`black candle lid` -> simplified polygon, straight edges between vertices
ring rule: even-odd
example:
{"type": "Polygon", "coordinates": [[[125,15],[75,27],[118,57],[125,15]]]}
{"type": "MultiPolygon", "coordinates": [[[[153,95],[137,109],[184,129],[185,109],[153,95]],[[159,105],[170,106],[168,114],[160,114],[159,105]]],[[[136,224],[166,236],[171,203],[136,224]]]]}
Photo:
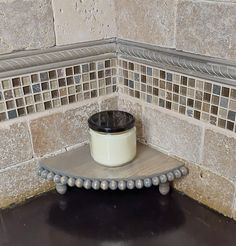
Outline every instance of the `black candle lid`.
{"type": "Polygon", "coordinates": [[[135,118],[130,114],[126,112],[122,111],[114,110],[110,110],[112,111],[103,111],[95,114],[91,116],[88,120],[88,124],[91,129],[95,131],[102,132],[113,133],[125,131],[130,129],[134,127],[135,122],[135,118]]]}

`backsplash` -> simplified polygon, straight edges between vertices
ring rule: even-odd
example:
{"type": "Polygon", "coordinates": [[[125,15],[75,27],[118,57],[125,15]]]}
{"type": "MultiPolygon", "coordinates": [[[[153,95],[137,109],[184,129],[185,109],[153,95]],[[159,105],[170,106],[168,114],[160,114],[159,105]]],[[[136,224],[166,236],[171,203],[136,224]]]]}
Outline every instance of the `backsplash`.
{"type": "Polygon", "coordinates": [[[110,94],[116,91],[116,65],[117,59],[106,59],[87,63],[77,64],[67,67],[61,67],[56,69],[21,75],[19,76],[1,79],[0,84],[0,121],[4,121],[31,114],[36,112],[40,112],[65,105],[93,98],[110,94]]]}
{"type": "Polygon", "coordinates": [[[119,84],[121,93],[134,97],[146,102],[154,104],[160,107],[165,108],[196,119],[231,131],[236,132],[236,126],[235,122],[236,118],[236,88],[210,81],[200,79],[186,75],[165,70],[139,63],[123,59],[119,59],[118,63],[119,67],[119,84]]]}

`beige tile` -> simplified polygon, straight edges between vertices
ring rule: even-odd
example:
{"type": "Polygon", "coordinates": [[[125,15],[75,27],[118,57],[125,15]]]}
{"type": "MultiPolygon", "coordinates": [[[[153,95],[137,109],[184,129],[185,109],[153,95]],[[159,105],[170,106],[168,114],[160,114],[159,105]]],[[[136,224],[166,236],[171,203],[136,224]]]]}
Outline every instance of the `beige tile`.
{"type": "Polygon", "coordinates": [[[0,145],[0,169],[6,167],[10,166],[17,163],[23,162],[29,160],[33,157],[32,147],[31,144],[30,135],[28,127],[26,123],[16,123],[12,124],[6,125],[0,127],[0,140],[1,138],[0,145]]]}
{"type": "Polygon", "coordinates": [[[26,163],[22,164],[18,166],[14,166],[0,173],[0,208],[6,207],[10,205],[24,201],[26,199],[47,191],[53,188],[55,186],[51,182],[47,182],[43,179],[37,176],[38,167],[35,160],[33,160],[26,163]]]}
{"type": "Polygon", "coordinates": [[[152,144],[172,154],[189,161],[198,163],[200,161],[201,149],[201,137],[203,130],[201,126],[193,124],[186,120],[181,119],[172,115],[162,112],[157,109],[152,108],[146,105],[143,113],[143,117],[144,135],[148,143],[152,144]]]}
{"type": "Polygon", "coordinates": [[[202,165],[222,175],[227,178],[232,179],[236,178],[236,137],[234,133],[227,133],[227,135],[210,129],[206,129],[205,133],[203,153],[203,160],[202,165]]]}
{"type": "Polygon", "coordinates": [[[115,13],[114,0],[97,0],[75,1],[53,0],[53,7],[54,15],[55,29],[57,44],[58,45],[74,43],[85,41],[101,39],[116,36],[115,13]]]}
{"type": "Polygon", "coordinates": [[[118,0],[120,1],[115,1],[116,9],[117,35],[121,38],[133,40],[139,42],[149,43],[161,46],[174,47],[174,34],[175,20],[176,0],[135,0],[118,0]]]}
{"type": "Polygon", "coordinates": [[[102,99],[101,104],[100,102],[100,107],[102,111],[107,110],[117,110],[118,108],[118,96],[113,96],[115,97],[111,97],[106,99],[102,99]]]}
{"type": "Polygon", "coordinates": [[[130,113],[135,117],[137,133],[137,137],[141,139],[143,139],[143,132],[142,115],[142,108],[141,104],[136,101],[134,102],[133,103],[132,98],[128,99],[130,98],[124,97],[126,98],[120,97],[119,96],[118,105],[119,110],[122,110],[130,113]]]}
{"type": "Polygon", "coordinates": [[[91,115],[99,110],[98,103],[89,103],[78,108],[69,110],[64,113],[60,113],[52,114],[48,116],[39,118],[31,121],[30,124],[32,135],[34,149],[36,156],[42,156],[49,153],[55,152],[66,147],[81,143],[88,140],[88,128],[87,121],[90,115],[91,115]]]}
{"type": "Polygon", "coordinates": [[[176,35],[176,48],[179,50],[183,50],[188,52],[211,56],[219,57],[232,60],[236,60],[236,33],[231,31],[235,29],[236,21],[236,7],[235,3],[227,3],[210,1],[197,1],[181,0],[178,4],[177,12],[176,35]],[[224,16],[224,18],[219,18],[219,16],[224,16]]]}
{"type": "Polygon", "coordinates": [[[174,182],[174,187],[178,190],[184,193],[192,198],[221,213],[227,216],[232,217],[232,210],[234,194],[234,185],[228,180],[211,172],[206,170],[202,167],[197,166],[193,164],[186,164],[189,170],[189,174],[183,178],[179,180],[174,182]]]}
{"type": "Polygon", "coordinates": [[[0,53],[8,53],[17,50],[32,49],[36,49],[48,47],[55,45],[55,40],[53,18],[53,14],[52,10],[51,1],[39,0],[30,0],[26,1],[22,0],[15,1],[0,1],[0,13],[2,13],[0,16],[0,35],[1,39],[0,44],[0,53]]]}

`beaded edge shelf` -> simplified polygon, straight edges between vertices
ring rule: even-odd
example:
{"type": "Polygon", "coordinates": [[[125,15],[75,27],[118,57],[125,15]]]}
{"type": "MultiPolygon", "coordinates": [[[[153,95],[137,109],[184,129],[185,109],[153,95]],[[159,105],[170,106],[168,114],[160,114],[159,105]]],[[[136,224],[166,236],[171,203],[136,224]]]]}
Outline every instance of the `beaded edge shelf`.
{"type": "Polygon", "coordinates": [[[159,190],[162,195],[165,195],[169,193],[170,187],[169,182],[171,182],[184,176],[188,174],[188,169],[183,165],[181,166],[165,172],[143,177],[120,179],[89,179],[85,177],[78,177],[72,176],[60,175],[60,173],[55,173],[47,168],[40,166],[38,173],[38,175],[45,179],[50,181],[54,181],[56,185],[56,189],[59,194],[65,194],[67,190],[67,186],[81,188],[99,190],[97,189],[107,190],[109,189],[114,190],[118,189],[121,190],[130,189],[130,190],[135,188],[140,189],[144,187],[149,188],[153,185],[154,186],[159,186],[159,190]]]}

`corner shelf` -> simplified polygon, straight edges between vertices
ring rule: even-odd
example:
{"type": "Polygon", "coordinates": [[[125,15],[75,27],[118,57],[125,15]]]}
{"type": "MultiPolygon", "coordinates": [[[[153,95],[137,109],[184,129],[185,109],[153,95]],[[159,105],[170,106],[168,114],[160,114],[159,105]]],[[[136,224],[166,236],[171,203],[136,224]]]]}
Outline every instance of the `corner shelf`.
{"type": "Polygon", "coordinates": [[[90,155],[89,145],[85,145],[76,149],[45,159],[40,160],[39,163],[40,168],[38,173],[43,179],[52,180],[56,183],[56,189],[58,193],[63,194],[67,191],[67,186],[82,188],[88,189],[92,188],[96,190],[101,189],[105,190],[109,189],[114,190],[118,189],[122,190],[135,188],[140,189],[144,187],[148,188],[152,186],[159,186],[159,190],[161,194],[166,195],[170,189],[169,182],[187,175],[188,171],[183,163],[158,151],[140,143],[137,143],[137,156],[133,161],[125,165],[118,167],[105,167],[95,162],[90,155]]]}

